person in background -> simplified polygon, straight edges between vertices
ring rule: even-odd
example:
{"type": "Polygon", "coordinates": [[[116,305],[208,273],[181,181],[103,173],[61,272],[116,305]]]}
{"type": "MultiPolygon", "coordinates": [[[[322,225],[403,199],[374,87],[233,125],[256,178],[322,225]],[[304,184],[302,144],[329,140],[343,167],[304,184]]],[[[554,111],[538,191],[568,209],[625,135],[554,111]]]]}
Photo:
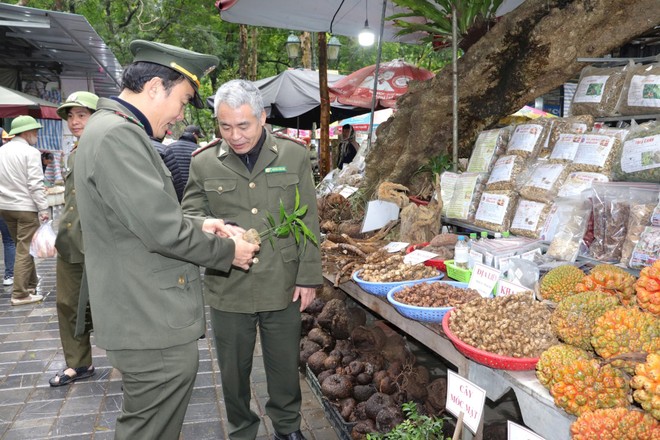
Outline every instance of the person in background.
{"type": "MultiPolygon", "coordinates": [[[[50,386],[56,387],[66,385],[93,375],[95,370],[92,364],[92,350],[90,340],[90,328],[83,329],[82,335],[75,337],[80,293],[84,272],[84,257],[80,219],[77,208],[75,192],[74,171],[75,156],[77,151],[78,141],[91,115],[96,109],[98,95],[85,91],[78,91],[71,94],[57,110],[58,115],[67,122],[69,130],[75,136],[76,141],[68,158],[65,173],[65,204],[63,213],[60,219],[55,246],[58,252],[56,267],[57,294],[56,303],[60,336],[66,364],[64,369],[58,372],[49,381],[50,386]]],[[[91,316],[86,316],[85,321],[91,322],[91,316]]],[[[84,311],[89,312],[87,306],[84,311]]]]}
{"type": "Polygon", "coordinates": [[[34,260],[29,251],[32,238],[42,222],[46,222],[50,216],[43,180],[43,171],[41,167],[40,152],[34,147],[38,139],[38,130],[43,127],[31,116],[19,116],[12,121],[10,135],[16,135],[12,140],[0,148],[0,216],[5,220],[16,247],[16,253],[14,269],[14,281],[11,301],[12,305],[22,305],[41,301],[44,297],[36,292],[38,281],[34,260]]]}
{"type": "Polygon", "coordinates": [[[352,162],[356,155],[359,147],[355,137],[356,135],[353,128],[349,123],[342,126],[341,135],[339,145],[339,151],[337,163],[337,168],[342,169],[344,164],[352,162]]]}
{"type": "Polygon", "coordinates": [[[201,136],[201,130],[199,126],[195,125],[188,125],[185,129],[179,140],[168,145],[165,149],[163,159],[167,167],[171,171],[174,185],[179,203],[182,199],[184,190],[188,180],[191,157],[192,153],[198,148],[198,142],[201,136]]]}
{"type": "Polygon", "coordinates": [[[96,112],[91,116],[80,139],[75,159],[76,196],[82,229],[85,255],[85,267],[96,345],[106,350],[108,361],[123,375],[123,409],[116,422],[115,440],[178,440],[199,366],[198,340],[205,332],[206,324],[199,266],[211,267],[219,271],[230,271],[232,265],[247,271],[259,246],[248,243],[239,236],[242,230],[215,218],[183,216],[169,172],[151,143],[150,138],[162,139],[168,129],[182,119],[185,106],[191,102],[200,109],[204,104],[199,94],[200,78],[217,66],[218,58],[169,45],[136,39],[128,46],[135,59],[123,71],[120,96],[99,99],[96,112]]]}
{"type": "MultiPolygon", "coordinates": [[[[4,269],[3,286],[9,286],[13,285],[15,257],[16,250],[14,241],[12,240],[10,232],[6,223],[0,216],[0,233],[2,236],[4,264],[4,269]]],[[[3,145],[14,137],[9,135],[3,128],[0,128],[1,135],[0,146],[3,145]]]]}
{"type": "MultiPolygon", "coordinates": [[[[276,440],[304,440],[300,428],[301,394],[298,367],[301,326],[301,313],[314,299],[317,287],[323,282],[319,249],[310,242],[305,246],[290,234],[285,237],[274,237],[272,244],[264,244],[248,272],[234,268],[227,273],[208,266],[204,277],[206,302],[211,308],[211,319],[217,351],[229,428],[228,437],[233,440],[254,440],[261,422],[250,406],[250,378],[257,335],[259,331],[269,397],[265,407],[274,427],[276,440]]],[[[181,206],[187,214],[202,217],[219,217],[245,228],[264,230],[267,212],[277,215],[281,202],[290,213],[299,193],[301,206],[307,205],[308,210],[302,221],[316,236],[320,236],[315,193],[308,152],[303,145],[274,136],[264,128],[266,116],[260,92],[251,82],[234,80],[221,86],[215,96],[215,110],[223,140],[214,142],[196,151],[191,162],[190,177],[181,206]]]]}
{"type": "Polygon", "coordinates": [[[46,151],[41,153],[41,159],[42,169],[45,174],[45,172],[47,167],[53,162],[54,158],[53,154],[50,152],[46,152],[46,151]]]}

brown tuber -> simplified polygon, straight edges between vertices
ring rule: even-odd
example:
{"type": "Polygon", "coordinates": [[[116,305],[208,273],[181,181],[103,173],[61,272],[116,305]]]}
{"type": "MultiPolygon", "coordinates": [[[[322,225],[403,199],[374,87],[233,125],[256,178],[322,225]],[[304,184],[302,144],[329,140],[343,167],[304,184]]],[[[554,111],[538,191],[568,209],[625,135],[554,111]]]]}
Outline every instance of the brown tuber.
{"type": "Polygon", "coordinates": [[[325,379],[321,385],[321,391],[329,400],[338,400],[350,397],[352,396],[353,389],[353,385],[349,377],[341,374],[333,374],[325,379]]]}
{"type": "Polygon", "coordinates": [[[308,358],[307,363],[312,372],[317,375],[324,370],[324,363],[328,355],[321,350],[314,353],[308,358]]]}
{"type": "Polygon", "coordinates": [[[326,332],[322,329],[318,327],[311,329],[307,336],[308,339],[315,342],[321,346],[324,351],[328,352],[332,350],[335,346],[335,342],[333,338],[326,332]]]}
{"type": "Polygon", "coordinates": [[[383,409],[387,407],[394,407],[394,402],[390,396],[386,394],[380,393],[375,393],[367,400],[366,407],[366,415],[371,419],[375,421],[379,412],[383,409]]]}

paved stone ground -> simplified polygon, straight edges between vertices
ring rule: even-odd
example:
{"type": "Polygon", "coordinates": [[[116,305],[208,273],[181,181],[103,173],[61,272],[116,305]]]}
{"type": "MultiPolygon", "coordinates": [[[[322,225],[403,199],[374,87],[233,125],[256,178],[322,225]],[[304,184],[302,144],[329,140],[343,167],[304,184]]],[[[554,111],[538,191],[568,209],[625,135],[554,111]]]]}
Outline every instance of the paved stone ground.
{"type": "MultiPolygon", "coordinates": [[[[45,297],[42,303],[19,306],[10,306],[11,287],[4,288],[0,297],[0,440],[68,439],[77,440],[87,439],[106,440],[114,437],[114,424],[122,405],[121,375],[109,365],[104,349],[94,347],[93,356],[96,374],[93,378],[79,381],[69,386],[53,388],[49,386],[48,379],[65,366],[60,344],[55,301],[55,259],[45,259],[38,264],[38,273],[41,278],[40,288],[45,297]]],[[[226,438],[226,421],[219,373],[212,338],[199,340],[200,368],[180,439],[201,440],[226,438]]],[[[334,440],[338,437],[326,418],[323,409],[302,376],[301,385],[303,392],[302,431],[309,440],[334,440]]],[[[266,391],[265,375],[259,346],[256,347],[252,379],[252,404],[255,411],[263,416],[257,439],[263,440],[272,438],[272,426],[265,415],[266,391]]],[[[3,270],[0,245],[0,275],[3,270]]]]}

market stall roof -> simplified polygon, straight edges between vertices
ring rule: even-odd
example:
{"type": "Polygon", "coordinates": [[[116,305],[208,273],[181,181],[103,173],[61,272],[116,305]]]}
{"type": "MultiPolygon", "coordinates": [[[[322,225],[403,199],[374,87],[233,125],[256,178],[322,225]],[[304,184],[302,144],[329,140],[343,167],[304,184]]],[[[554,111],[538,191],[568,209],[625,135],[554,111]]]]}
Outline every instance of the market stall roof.
{"type": "Polygon", "coordinates": [[[0,50],[4,68],[14,68],[20,71],[22,80],[44,82],[57,81],[60,74],[70,77],[93,80],[95,93],[105,97],[118,94],[122,71],[122,67],[110,49],[82,15],[36,9],[0,3],[0,50]]]}
{"type": "MultiPolygon", "coordinates": [[[[302,31],[321,32],[329,32],[339,35],[356,37],[363,28],[367,17],[372,30],[377,31],[381,20],[383,4],[381,0],[304,0],[282,0],[267,2],[260,0],[218,0],[215,5],[220,9],[222,19],[229,22],[302,31]]],[[[406,42],[410,43],[418,41],[422,35],[418,34],[412,34],[401,37],[394,35],[401,29],[394,26],[393,21],[385,21],[383,37],[384,41],[406,42]]],[[[524,0],[504,0],[496,12],[500,16],[518,7],[524,0]]],[[[390,0],[386,6],[386,17],[410,10],[394,5],[390,0]]]]}

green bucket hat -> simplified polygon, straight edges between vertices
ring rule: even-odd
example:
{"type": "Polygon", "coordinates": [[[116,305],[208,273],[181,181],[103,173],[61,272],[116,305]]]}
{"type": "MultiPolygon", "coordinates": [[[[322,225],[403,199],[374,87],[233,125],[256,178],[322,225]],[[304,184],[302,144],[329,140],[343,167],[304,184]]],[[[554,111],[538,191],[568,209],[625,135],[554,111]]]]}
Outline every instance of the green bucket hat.
{"type": "Polygon", "coordinates": [[[22,115],[24,116],[19,116],[12,121],[11,128],[9,135],[16,135],[28,131],[36,129],[41,129],[42,125],[38,122],[32,116],[22,115]]]}
{"type": "Polygon", "coordinates": [[[203,76],[211,72],[217,67],[219,60],[216,56],[198,53],[175,46],[142,40],[135,40],[130,43],[130,49],[134,57],[133,62],[148,62],[158,64],[172,69],[184,75],[190,82],[194,88],[195,94],[192,102],[195,107],[200,108],[204,108],[204,104],[199,94],[200,80],[203,76]]]}
{"type": "Polygon", "coordinates": [[[98,96],[90,92],[84,91],[78,91],[70,94],[64,103],[57,108],[57,113],[63,120],[67,120],[68,116],[68,109],[74,107],[81,107],[86,108],[93,112],[96,111],[98,96]]]}

